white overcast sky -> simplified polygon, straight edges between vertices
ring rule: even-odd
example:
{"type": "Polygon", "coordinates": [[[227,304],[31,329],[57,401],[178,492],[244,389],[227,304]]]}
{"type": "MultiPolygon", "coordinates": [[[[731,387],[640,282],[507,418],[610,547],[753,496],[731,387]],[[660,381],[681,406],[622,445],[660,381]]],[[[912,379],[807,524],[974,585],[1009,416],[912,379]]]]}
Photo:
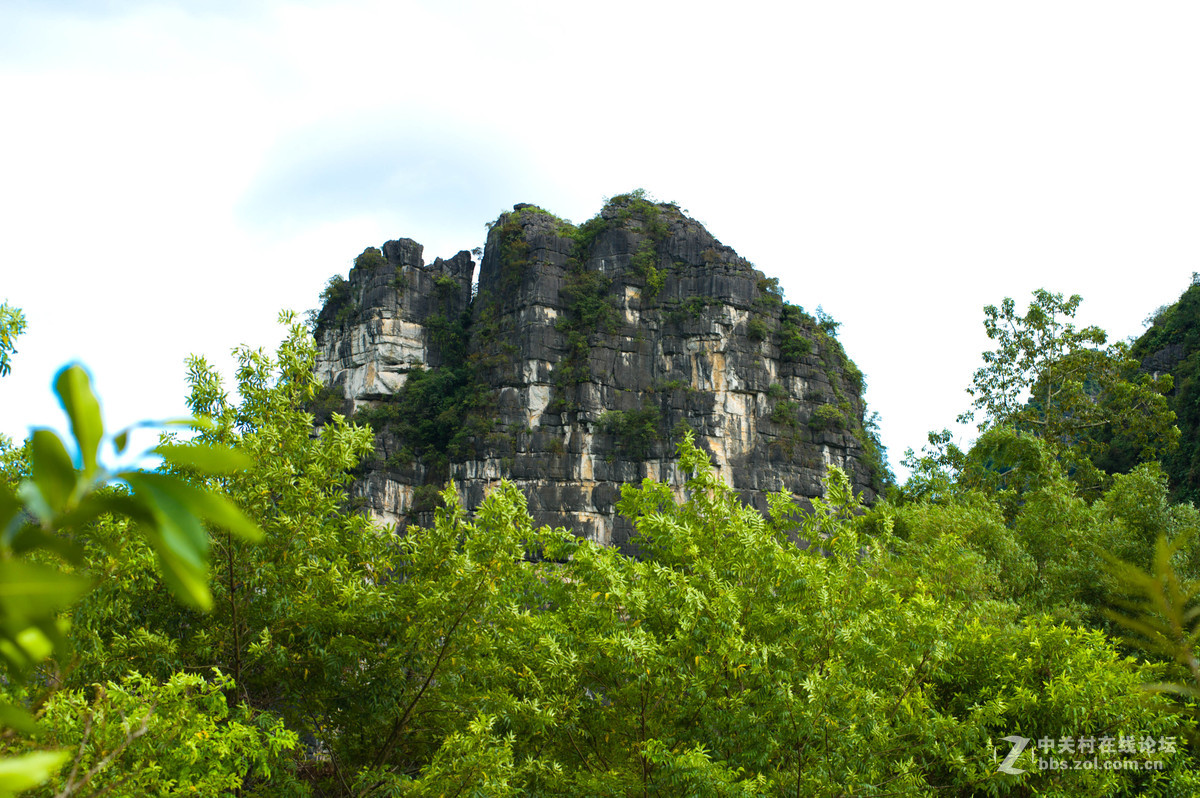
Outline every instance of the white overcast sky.
{"type": "Polygon", "coordinates": [[[1010,295],[1023,304],[1035,288],[1084,295],[1080,320],[1101,325],[1116,339],[1139,334],[1150,311],[1177,298],[1200,267],[1200,4],[1193,2],[791,2],[431,2],[273,2],[269,0],[0,0],[0,298],[24,309],[29,323],[10,376],[0,380],[0,431],[20,439],[31,425],[61,424],[48,387],[58,366],[77,358],[94,372],[110,427],[184,413],[186,354],[204,354],[229,372],[229,350],[241,343],[272,348],[280,337],[278,310],[311,308],[324,282],[365,247],[408,236],[424,244],[427,261],[483,244],[486,223],[517,202],[533,202],[579,223],[598,211],[604,198],[639,187],[678,204],[767,274],[780,277],[789,300],[841,320],[844,346],[865,373],[893,464],[967,407],[966,388],[986,346],[981,308],[1010,295]]]}

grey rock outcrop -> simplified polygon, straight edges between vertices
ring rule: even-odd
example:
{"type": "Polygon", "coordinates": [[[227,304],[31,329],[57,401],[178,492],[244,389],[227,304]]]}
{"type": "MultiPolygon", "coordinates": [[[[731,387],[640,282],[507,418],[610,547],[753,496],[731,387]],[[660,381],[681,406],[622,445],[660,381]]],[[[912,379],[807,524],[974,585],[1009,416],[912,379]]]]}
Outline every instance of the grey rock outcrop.
{"type": "Polygon", "coordinates": [[[381,255],[361,255],[338,302],[328,301],[317,324],[318,376],[349,407],[363,410],[377,430],[377,456],[365,466],[357,487],[375,517],[398,523],[428,510],[431,486],[450,476],[470,508],[500,479],[511,479],[525,491],[534,518],[607,544],[628,546],[631,529],[614,513],[621,485],[648,477],[679,486],[675,447],[688,427],[742,499],[765,510],[767,493],[783,489],[807,497],[819,496],[826,464],[842,466],[869,502],[880,488],[883,470],[862,418],[861,375],[841,349],[829,325],[782,301],[777,285],[673,205],[651,203],[636,194],[614,198],[595,219],[576,227],[534,206],[518,205],[491,226],[480,270],[477,295],[472,296],[473,263],[467,252],[424,266],[419,245],[407,239],[385,243],[381,255]],[[427,424],[417,423],[435,408],[404,386],[418,368],[423,382],[441,374],[458,398],[427,424]],[[460,413],[453,442],[428,432],[460,413]]]}

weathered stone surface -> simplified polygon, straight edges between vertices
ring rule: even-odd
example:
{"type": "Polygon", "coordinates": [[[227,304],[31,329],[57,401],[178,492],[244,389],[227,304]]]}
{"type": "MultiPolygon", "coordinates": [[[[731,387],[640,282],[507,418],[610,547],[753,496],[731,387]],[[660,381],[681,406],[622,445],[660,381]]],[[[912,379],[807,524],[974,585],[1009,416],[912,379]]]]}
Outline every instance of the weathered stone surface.
{"type": "MultiPolygon", "coordinates": [[[[629,195],[613,199],[595,220],[576,228],[533,206],[519,205],[492,225],[480,270],[478,296],[470,296],[474,264],[467,253],[424,267],[419,244],[405,238],[384,244],[384,264],[350,271],[353,313],[340,324],[318,325],[318,376],[357,405],[387,403],[414,367],[438,368],[443,358],[429,331],[435,320],[462,317],[466,322],[465,355],[487,388],[489,432],[474,439],[470,453],[450,458],[449,471],[468,507],[475,507],[498,479],[511,479],[524,489],[535,519],[608,544],[628,545],[631,529],[614,516],[621,485],[648,477],[681,486],[674,448],[688,426],[727,480],[748,502],[765,509],[765,493],[785,489],[807,498],[819,495],[826,464],[841,465],[868,500],[874,499],[880,478],[863,426],[860,375],[817,321],[797,308],[786,310],[771,281],[672,205],[656,205],[629,195]],[[622,433],[619,421],[636,417],[646,421],[641,438],[622,433]]],[[[422,463],[398,464],[386,458],[405,444],[380,430],[381,452],[357,484],[371,511],[379,518],[400,523],[415,512],[416,489],[429,477],[422,463]]]]}
{"type": "Polygon", "coordinates": [[[438,259],[427,267],[422,260],[423,247],[409,238],[385,242],[382,261],[373,266],[355,266],[347,278],[353,311],[350,322],[337,325],[329,324],[324,311],[318,330],[317,376],[327,385],[340,385],[356,408],[364,403],[387,399],[403,386],[407,373],[417,366],[440,366],[439,349],[430,346],[428,322],[435,315],[457,319],[468,307],[475,264],[468,252],[462,251],[449,260],[438,259]]]}
{"type": "Polygon", "coordinates": [[[1141,369],[1156,378],[1162,374],[1172,373],[1178,365],[1186,356],[1186,348],[1181,342],[1169,345],[1150,355],[1141,362],[1141,369]]]}

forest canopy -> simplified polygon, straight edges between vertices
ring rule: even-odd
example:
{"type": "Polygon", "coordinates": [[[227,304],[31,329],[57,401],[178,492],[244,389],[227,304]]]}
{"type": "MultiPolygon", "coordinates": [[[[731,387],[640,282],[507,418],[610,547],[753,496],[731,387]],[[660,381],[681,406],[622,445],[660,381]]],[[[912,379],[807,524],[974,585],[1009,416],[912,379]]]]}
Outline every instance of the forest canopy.
{"type": "Polygon", "coordinates": [[[985,310],[985,328],[997,343],[971,387],[983,434],[965,451],[937,432],[923,454],[907,453],[912,477],[873,506],[863,506],[840,469],[829,467],[823,496],[802,507],[787,493],[773,495],[766,515],[741,504],[689,433],[678,447],[683,489],[649,480],[624,487],[618,509],[636,528],[639,558],[533,523],[523,493],[503,482],[470,514],[449,484],[429,528],[382,529],[358,513],[347,488],[373,433],[335,413],[318,425],[310,411],[319,391],[309,329],[285,315],[288,334],[274,355],[243,348],[232,387],[202,357],[189,359],[191,437],[165,435],[157,471],[110,471],[105,459],[126,447],[127,432],[106,436],[86,371],[64,368],[56,391],[72,422],[70,441],[40,430],[21,446],[5,441],[0,496],[0,656],[0,795],[484,796],[1069,795],[1198,794],[1196,719],[1200,513],[1176,499],[1161,463],[1180,436],[1166,398],[1171,382],[1140,373],[1125,346],[1107,346],[1103,331],[1070,326],[1078,300],[1038,291],[1024,316],[1011,300],[985,310]]]}

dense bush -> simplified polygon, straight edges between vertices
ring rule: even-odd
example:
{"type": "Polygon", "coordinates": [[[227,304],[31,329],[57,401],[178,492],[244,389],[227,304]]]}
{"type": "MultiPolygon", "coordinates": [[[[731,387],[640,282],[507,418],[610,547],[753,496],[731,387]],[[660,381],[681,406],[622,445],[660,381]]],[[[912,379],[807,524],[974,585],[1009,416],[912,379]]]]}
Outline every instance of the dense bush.
{"type": "Polygon", "coordinates": [[[598,422],[599,431],[614,437],[618,450],[624,457],[635,460],[643,460],[649,457],[653,445],[661,439],[660,429],[662,425],[659,411],[651,406],[628,411],[609,411],[602,414],[598,422]]]}

